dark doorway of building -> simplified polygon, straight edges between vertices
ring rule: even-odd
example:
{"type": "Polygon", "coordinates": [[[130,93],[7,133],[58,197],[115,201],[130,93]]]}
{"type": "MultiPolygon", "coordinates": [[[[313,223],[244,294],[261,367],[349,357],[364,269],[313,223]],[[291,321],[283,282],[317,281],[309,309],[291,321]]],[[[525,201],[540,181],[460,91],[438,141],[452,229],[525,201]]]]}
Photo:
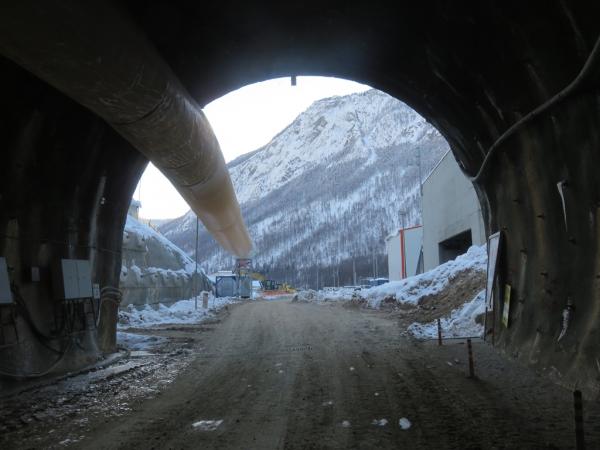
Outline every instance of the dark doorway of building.
{"type": "Polygon", "coordinates": [[[471,230],[469,229],[439,243],[439,263],[441,264],[454,259],[458,256],[465,253],[472,244],[472,237],[471,230]]]}

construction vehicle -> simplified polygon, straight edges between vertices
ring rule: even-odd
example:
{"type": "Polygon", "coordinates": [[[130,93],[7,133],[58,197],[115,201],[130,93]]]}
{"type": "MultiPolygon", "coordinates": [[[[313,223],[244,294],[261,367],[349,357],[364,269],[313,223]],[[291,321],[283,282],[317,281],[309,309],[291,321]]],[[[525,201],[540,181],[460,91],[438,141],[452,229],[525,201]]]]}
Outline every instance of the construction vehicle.
{"type": "Polygon", "coordinates": [[[263,295],[268,296],[282,295],[295,293],[296,291],[293,287],[286,283],[280,283],[269,279],[265,279],[260,282],[261,286],[263,295]]]}

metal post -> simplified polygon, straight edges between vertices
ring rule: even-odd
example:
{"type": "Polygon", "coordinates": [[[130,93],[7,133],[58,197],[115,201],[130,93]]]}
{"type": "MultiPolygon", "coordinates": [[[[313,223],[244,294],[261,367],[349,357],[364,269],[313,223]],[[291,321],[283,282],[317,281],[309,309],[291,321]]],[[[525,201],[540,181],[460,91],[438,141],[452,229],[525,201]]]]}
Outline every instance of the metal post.
{"type": "Polygon", "coordinates": [[[195,305],[195,309],[198,309],[198,273],[198,245],[199,223],[199,219],[197,215],[196,225],[196,229],[195,250],[195,277],[193,285],[194,293],[195,305]]]}
{"type": "Polygon", "coordinates": [[[442,333],[441,320],[439,317],[437,320],[438,338],[438,345],[441,346],[442,344],[442,333]]]}
{"type": "Polygon", "coordinates": [[[468,354],[469,362],[469,377],[471,378],[475,378],[474,367],[472,345],[471,339],[467,339],[468,354]]]}
{"type": "Polygon", "coordinates": [[[574,418],[575,422],[576,444],[576,450],[584,450],[585,448],[584,434],[583,421],[583,410],[582,393],[578,390],[573,391],[574,403],[574,418]]]}
{"type": "Polygon", "coordinates": [[[486,342],[487,330],[487,319],[488,313],[487,302],[486,305],[484,315],[484,324],[483,337],[483,341],[486,342]]]}
{"type": "Polygon", "coordinates": [[[372,270],[373,278],[377,277],[375,275],[375,260],[374,253],[372,250],[372,270]]]}

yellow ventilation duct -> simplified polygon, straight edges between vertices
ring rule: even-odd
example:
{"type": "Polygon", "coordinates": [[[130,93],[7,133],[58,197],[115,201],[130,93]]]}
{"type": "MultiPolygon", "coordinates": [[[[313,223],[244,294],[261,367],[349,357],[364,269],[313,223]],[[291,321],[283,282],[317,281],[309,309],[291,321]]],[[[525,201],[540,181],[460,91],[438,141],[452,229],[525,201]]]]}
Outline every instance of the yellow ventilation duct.
{"type": "Polygon", "coordinates": [[[118,10],[105,2],[58,1],[54,0],[39,1],[18,0],[0,3],[0,53],[26,69],[100,116],[159,168],[166,175],[218,242],[227,250],[241,257],[247,256],[252,246],[219,144],[206,117],[141,31],[118,10]]]}

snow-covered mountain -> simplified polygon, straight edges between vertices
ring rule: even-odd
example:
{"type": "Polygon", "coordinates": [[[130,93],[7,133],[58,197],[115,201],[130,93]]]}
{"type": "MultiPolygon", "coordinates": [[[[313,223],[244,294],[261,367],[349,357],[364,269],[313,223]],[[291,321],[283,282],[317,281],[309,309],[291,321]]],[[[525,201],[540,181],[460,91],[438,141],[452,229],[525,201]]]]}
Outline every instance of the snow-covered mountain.
{"type": "MultiPolygon", "coordinates": [[[[358,277],[376,275],[387,276],[384,237],[403,224],[407,226],[420,223],[420,200],[419,171],[423,180],[448,149],[448,145],[437,131],[408,106],[377,90],[370,90],[361,93],[324,99],[314,103],[265,146],[238,158],[228,164],[244,217],[255,245],[254,255],[255,265],[275,279],[292,282],[297,285],[316,286],[318,271],[319,285],[352,284],[353,260],[358,277]]],[[[185,216],[162,225],[159,229],[166,237],[192,255],[195,247],[196,217],[189,211],[185,216]]],[[[233,259],[223,252],[201,226],[199,260],[206,271],[232,267],[233,259]]]]}

